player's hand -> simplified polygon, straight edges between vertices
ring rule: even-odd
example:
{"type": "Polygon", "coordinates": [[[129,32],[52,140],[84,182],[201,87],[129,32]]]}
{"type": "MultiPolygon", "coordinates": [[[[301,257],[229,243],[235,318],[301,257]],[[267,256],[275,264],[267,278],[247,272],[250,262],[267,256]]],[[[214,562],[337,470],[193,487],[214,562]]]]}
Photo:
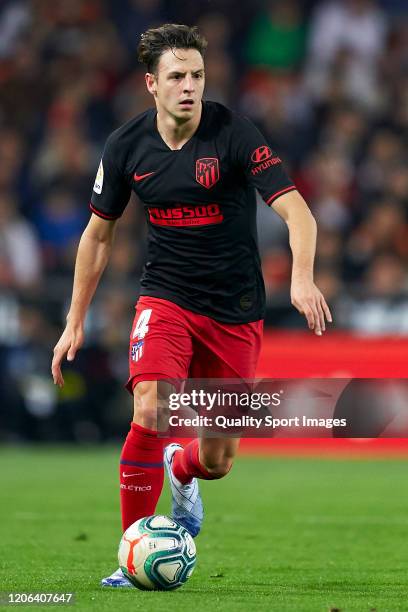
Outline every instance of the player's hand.
{"type": "Polygon", "coordinates": [[[51,368],[53,379],[55,384],[62,388],[64,384],[64,381],[61,370],[61,364],[66,354],[68,361],[73,361],[75,357],[77,350],[82,346],[84,338],[83,325],[74,325],[68,323],[66,327],[54,349],[54,354],[51,368]]]}
{"type": "Polygon", "coordinates": [[[312,280],[299,278],[292,278],[291,291],[291,304],[307,319],[308,327],[316,333],[320,337],[326,328],[325,321],[332,322],[332,315],[323,295],[312,280]]]}

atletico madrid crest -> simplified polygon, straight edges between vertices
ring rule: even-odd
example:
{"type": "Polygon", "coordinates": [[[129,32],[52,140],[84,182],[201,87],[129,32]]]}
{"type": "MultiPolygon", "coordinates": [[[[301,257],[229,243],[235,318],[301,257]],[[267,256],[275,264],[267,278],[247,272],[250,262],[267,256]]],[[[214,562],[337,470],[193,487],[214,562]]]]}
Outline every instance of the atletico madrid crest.
{"type": "Polygon", "coordinates": [[[220,177],[219,168],[219,160],[216,158],[201,158],[196,161],[196,181],[204,187],[210,189],[218,181],[220,177]]]}
{"type": "Polygon", "coordinates": [[[144,340],[140,340],[135,343],[132,344],[131,349],[131,359],[136,362],[143,356],[143,352],[144,340]]]}

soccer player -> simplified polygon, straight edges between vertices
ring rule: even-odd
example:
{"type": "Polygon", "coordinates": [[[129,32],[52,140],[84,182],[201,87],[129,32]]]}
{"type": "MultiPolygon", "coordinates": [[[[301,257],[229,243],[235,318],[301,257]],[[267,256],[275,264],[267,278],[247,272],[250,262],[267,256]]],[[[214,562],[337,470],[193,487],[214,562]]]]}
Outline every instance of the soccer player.
{"type": "MultiPolygon", "coordinates": [[[[63,386],[61,363],[66,354],[69,362],[83,343],[85,314],[109,257],[117,219],[122,215],[133,189],[143,204],[148,226],[148,249],[130,342],[128,388],[134,399],[134,416],[120,458],[120,487],[123,530],[140,518],[154,513],[162,489],[164,464],[168,473],[173,499],[173,516],[196,537],[203,521],[203,509],[197,479],[220,479],[228,473],[238,446],[238,439],[203,437],[182,447],[172,443],[163,450],[163,440],[158,435],[164,381],[216,378],[253,379],[261,344],[265,299],[260,259],[257,246],[255,187],[287,224],[293,257],[291,302],[306,318],[310,329],[320,336],[325,331],[325,320],[331,321],[330,309],[312,279],[317,227],[311,212],[282,167],[281,160],[251,121],[217,103],[202,100],[205,80],[204,54],[207,43],[197,29],[182,25],[167,24],[142,34],[138,50],[139,60],[146,65],[145,83],[156,105],[113,132],[107,140],[94,185],[91,205],[92,216],[80,240],[76,262],[72,300],[64,331],[55,348],[52,369],[55,384],[63,386]]],[[[126,587],[131,585],[119,570],[101,582],[106,586],[126,587]]]]}

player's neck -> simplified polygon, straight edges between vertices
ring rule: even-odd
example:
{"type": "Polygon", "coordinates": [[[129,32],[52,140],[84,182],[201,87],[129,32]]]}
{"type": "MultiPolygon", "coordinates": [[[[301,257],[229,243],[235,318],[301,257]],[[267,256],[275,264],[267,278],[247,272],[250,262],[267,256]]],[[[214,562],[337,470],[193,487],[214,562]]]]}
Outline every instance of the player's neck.
{"type": "Polygon", "coordinates": [[[182,148],[194,134],[197,130],[200,123],[202,111],[202,105],[200,106],[199,112],[189,120],[179,124],[176,119],[168,114],[162,113],[158,109],[157,116],[157,128],[161,137],[170,149],[177,150],[182,148]]]}

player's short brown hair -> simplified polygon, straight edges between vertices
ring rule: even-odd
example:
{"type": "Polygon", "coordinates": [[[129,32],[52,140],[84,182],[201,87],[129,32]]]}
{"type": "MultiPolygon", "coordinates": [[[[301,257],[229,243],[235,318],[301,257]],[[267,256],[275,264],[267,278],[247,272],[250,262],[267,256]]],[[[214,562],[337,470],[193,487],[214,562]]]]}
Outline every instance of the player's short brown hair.
{"type": "Polygon", "coordinates": [[[207,46],[207,41],[200,33],[196,26],[191,27],[186,25],[176,24],[165,24],[157,28],[151,28],[141,35],[141,40],[138,46],[138,60],[146,65],[148,72],[153,73],[156,71],[160,57],[166,50],[183,49],[197,49],[203,57],[207,46]]]}

